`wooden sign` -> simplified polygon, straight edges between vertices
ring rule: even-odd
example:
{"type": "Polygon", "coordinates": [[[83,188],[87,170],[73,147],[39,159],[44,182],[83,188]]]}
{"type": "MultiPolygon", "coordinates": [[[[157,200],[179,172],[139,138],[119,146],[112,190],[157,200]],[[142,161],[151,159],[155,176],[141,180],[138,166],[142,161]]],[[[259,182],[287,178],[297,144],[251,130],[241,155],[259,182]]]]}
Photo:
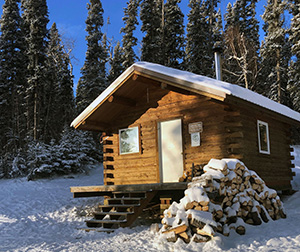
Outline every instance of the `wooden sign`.
{"type": "Polygon", "coordinates": [[[199,133],[203,132],[203,126],[202,122],[197,122],[193,123],[189,123],[188,127],[189,131],[189,135],[190,134],[198,132],[201,132],[199,133]]]}

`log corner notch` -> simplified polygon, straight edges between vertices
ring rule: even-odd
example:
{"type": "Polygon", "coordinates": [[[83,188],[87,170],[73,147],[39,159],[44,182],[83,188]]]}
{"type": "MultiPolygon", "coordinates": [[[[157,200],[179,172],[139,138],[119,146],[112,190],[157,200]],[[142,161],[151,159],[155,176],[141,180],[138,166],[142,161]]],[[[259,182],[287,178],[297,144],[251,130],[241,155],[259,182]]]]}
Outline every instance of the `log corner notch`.
{"type": "Polygon", "coordinates": [[[120,96],[115,95],[111,95],[108,99],[109,102],[112,103],[113,103],[113,102],[117,104],[126,106],[131,107],[136,107],[136,101],[132,99],[120,96]]]}

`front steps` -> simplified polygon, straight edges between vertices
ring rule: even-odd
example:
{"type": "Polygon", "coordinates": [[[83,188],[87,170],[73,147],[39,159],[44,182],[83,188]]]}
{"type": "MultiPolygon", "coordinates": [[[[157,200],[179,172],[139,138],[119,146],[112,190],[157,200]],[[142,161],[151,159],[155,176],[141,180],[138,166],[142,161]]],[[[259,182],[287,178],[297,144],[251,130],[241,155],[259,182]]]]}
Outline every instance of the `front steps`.
{"type": "Polygon", "coordinates": [[[143,211],[143,209],[147,207],[148,203],[153,199],[157,192],[155,191],[133,191],[129,192],[123,191],[125,192],[112,192],[112,197],[107,200],[107,204],[99,206],[99,211],[94,212],[94,218],[86,221],[87,228],[82,229],[88,231],[108,232],[112,232],[116,229],[122,227],[128,227],[132,225],[132,224],[143,211]]]}

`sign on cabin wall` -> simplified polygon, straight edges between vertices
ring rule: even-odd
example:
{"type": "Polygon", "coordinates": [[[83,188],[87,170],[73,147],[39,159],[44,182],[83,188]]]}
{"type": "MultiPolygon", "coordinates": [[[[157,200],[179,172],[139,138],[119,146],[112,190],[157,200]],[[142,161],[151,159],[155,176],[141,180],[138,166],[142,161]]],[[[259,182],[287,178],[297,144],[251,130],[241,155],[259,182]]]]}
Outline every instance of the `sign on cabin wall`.
{"type": "Polygon", "coordinates": [[[189,134],[200,132],[200,133],[203,132],[203,126],[202,122],[197,122],[193,123],[189,123],[188,127],[189,131],[189,134]]]}
{"type": "Polygon", "coordinates": [[[200,146],[200,132],[194,132],[196,133],[192,133],[191,136],[191,147],[195,147],[200,146]]]}
{"type": "Polygon", "coordinates": [[[196,122],[194,123],[189,123],[188,127],[189,131],[189,133],[191,136],[191,147],[195,147],[200,146],[201,142],[201,140],[200,133],[203,132],[203,123],[201,122],[196,122]]]}

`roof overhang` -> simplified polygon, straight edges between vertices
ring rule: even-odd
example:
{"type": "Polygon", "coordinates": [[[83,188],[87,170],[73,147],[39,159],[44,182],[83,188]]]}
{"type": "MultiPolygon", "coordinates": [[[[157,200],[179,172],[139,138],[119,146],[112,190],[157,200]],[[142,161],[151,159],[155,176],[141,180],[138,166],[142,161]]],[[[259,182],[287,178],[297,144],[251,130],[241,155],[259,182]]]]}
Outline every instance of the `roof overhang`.
{"type": "MultiPolygon", "coordinates": [[[[74,120],[71,124],[72,127],[89,130],[105,130],[105,128],[112,126],[103,121],[101,122],[97,121],[93,127],[93,120],[89,120],[89,126],[84,126],[89,118],[98,110],[102,108],[104,112],[106,106],[114,106],[110,103],[113,99],[117,103],[122,103],[128,106],[134,105],[134,93],[131,93],[131,98],[123,84],[129,85],[138,78],[142,78],[153,81],[162,85],[167,85],[194,93],[199,94],[219,100],[224,101],[225,99],[231,101],[236,101],[240,100],[249,104],[251,104],[276,113],[290,121],[300,125],[300,113],[297,112],[285,106],[252,91],[239,86],[192,73],[171,68],[156,64],[145,62],[137,62],[130,67],[125,71],[102,93],[78,116],[74,120]]],[[[142,89],[143,82],[138,82],[138,89],[142,89]]],[[[133,87],[136,89],[136,85],[133,87]]]]}

